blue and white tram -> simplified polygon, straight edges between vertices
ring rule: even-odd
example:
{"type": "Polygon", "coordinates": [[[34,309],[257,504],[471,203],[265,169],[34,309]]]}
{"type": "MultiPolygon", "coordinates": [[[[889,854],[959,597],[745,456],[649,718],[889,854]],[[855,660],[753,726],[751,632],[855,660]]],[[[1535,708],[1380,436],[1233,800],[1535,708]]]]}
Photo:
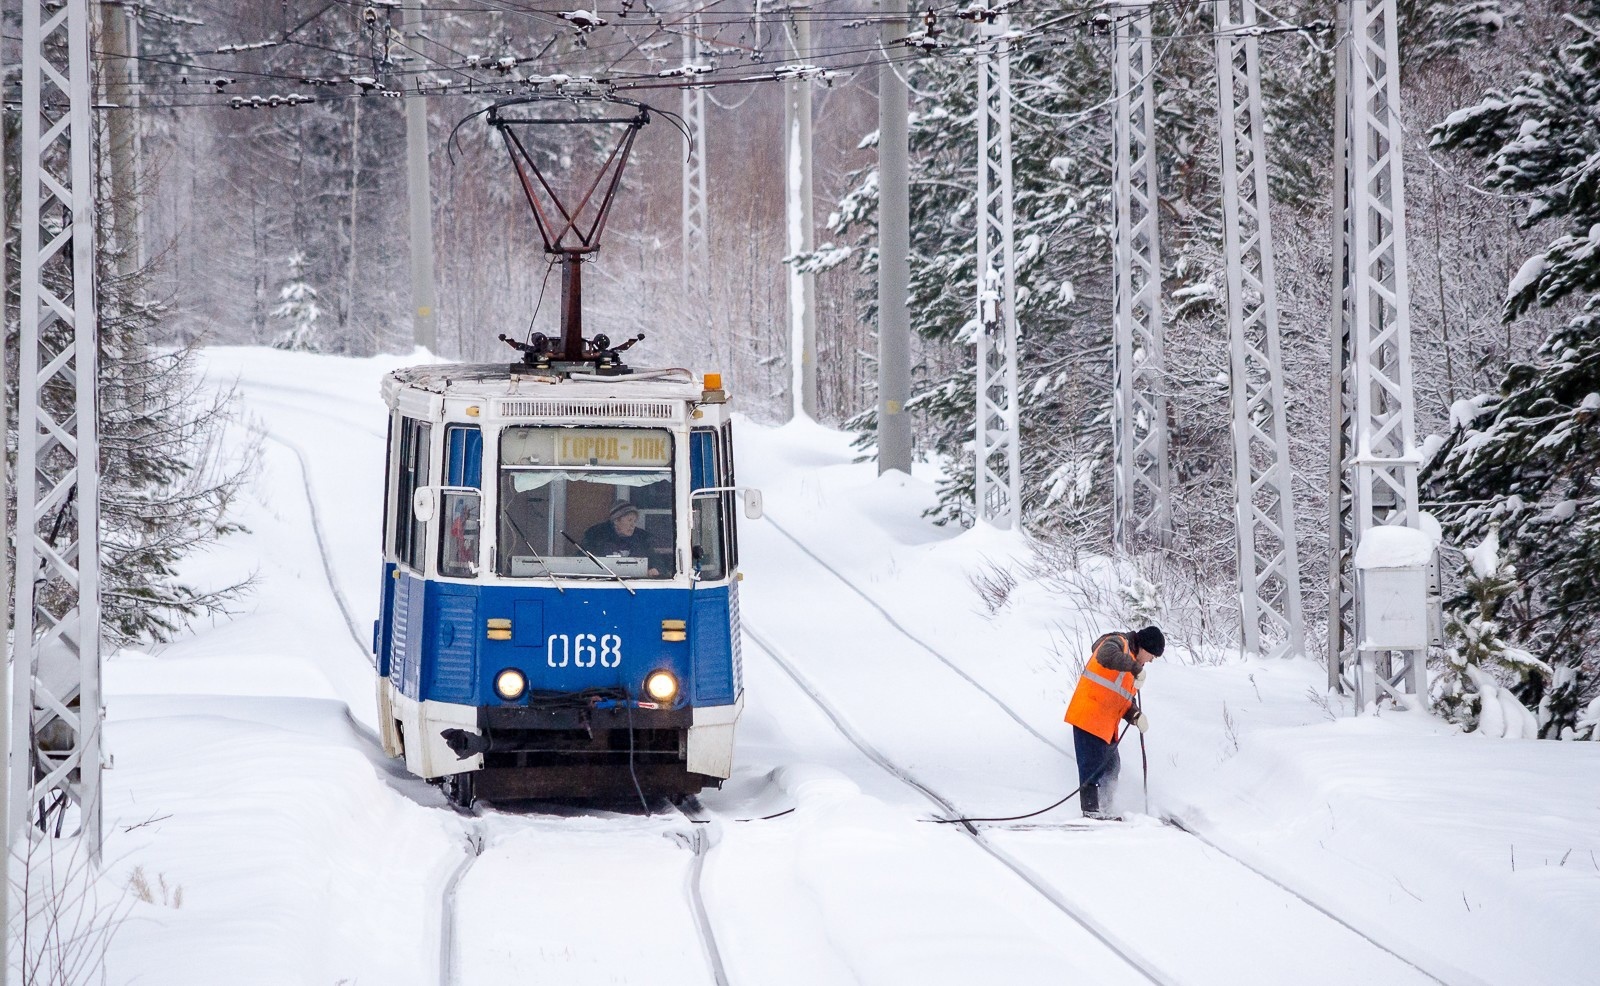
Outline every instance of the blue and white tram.
{"type": "Polygon", "coordinates": [[[616,376],[492,364],[421,366],[392,372],[382,386],[390,410],[381,612],[374,633],[382,743],[417,776],[439,780],[452,800],[690,794],[730,776],[735,727],[743,706],[739,623],[736,505],[759,517],[759,492],[735,492],[729,407],[716,374],[697,381],[687,370],[641,371],[616,376]]]}

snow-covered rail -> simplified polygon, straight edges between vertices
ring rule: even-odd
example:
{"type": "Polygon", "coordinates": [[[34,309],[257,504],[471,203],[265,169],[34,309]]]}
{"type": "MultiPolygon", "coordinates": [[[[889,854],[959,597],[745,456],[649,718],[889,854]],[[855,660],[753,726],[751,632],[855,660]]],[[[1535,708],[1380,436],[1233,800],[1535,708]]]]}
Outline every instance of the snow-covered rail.
{"type": "Polygon", "coordinates": [[[348,602],[340,588],[334,573],[333,563],[326,536],[319,515],[316,497],[312,488],[310,471],[305,454],[297,445],[269,431],[262,431],[265,438],[287,449],[295,455],[298,462],[320,560],[329,589],[353,641],[367,662],[376,666],[369,643],[363,640],[348,602]]]}
{"type": "MultiPolygon", "coordinates": [[[[1303,906],[1428,980],[1446,986],[1466,986],[1477,981],[1462,970],[1440,971],[1438,961],[1404,954],[1410,950],[1384,942],[1377,933],[1345,917],[1312,894],[1262,867],[1261,862],[1244,859],[1195,827],[1191,821],[1167,813],[1162,820],[1258,880],[1300,902],[1303,906]]],[[[1065,756],[1067,751],[1034,728],[1015,709],[944,654],[905,627],[875,599],[774,520],[769,512],[763,521],[869,607],[900,636],[908,640],[986,698],[1040,742],[1065,756]]],[[[744,630],[826,714],[850,741],[871,759],[939,805],[952,818],[963,813],[865,743],[776,649],[751,629],[747,619],[744,630]]],[[[965,829],[984,849],[1011,868],[1076,920],[1080,909],[1069,909],[1039,876],[983,838],[984,830],[1012,828],[1001,825],[974,826],[963,822],[965,829]]],[[[1152,975],[1144,966],[1134,963],[1145,975],[1152,975]]],[[[1014,828],[1048,828],[1034,825],[1014,828]]]]}
{"type": "MultiPolygon", "coordinates": [[[[753,627],[747,619],[743,625],[744,632],[817,707],[848,742],[879,767],[924,797],[940,810],[951,815],[961,814],[954,804],[905,767],[884,754],[863,737],[774,644],[753,627]]],[[[1176,979],[1155,966],[1083,910],[1064,897],[1044,878],[992,843],[982,831],[971,825],[963,825],[963,831],[982,850],[1016,875],[1051,904],[1149,981],[1163,986],[1176,983],[1176,979]]]]}
{"type": "Polygon", "coordinates": [[[692,912],[710,973],[716,986],[729,986],[729,980],[705,902],[703,890],[705,862],[715,843],[713,822],[700,808],[697,802],[692,799],[678,808],[692,824],[690,839],[694,857],[688,879],[688,890],[692,912]]]}
{"type": "Polygon", "coordinates": [[[1070,755],[1068,750],[1042,733],[1002,699],[958,665],[908,629],[874,599],[778,523],[767,512],[763,521],[795,546],[801,552],[826,571],[878,614],[899,634],[917,646],[987,698],[1001,712],[1042,743],[1064,754],[1070,755]]]}
{"type": "Polygon", "coordinates": [[[441,933],[439,954],[441,986],[453,986],[457,983],[456,942],[456,903],[459,886],[468,871],[484,851],[485,839],[482,828],[475,819],[464,834],[467,851],[460,862],[447,879],[440,896],[440,927],[441,933]]]}
{"type": "Polygon", "coordinates": [[[440,983],[445,986],[484,982],[547,981],[580,984],[633,980],[730,984],[702,887],[706,862],[717,841],[717,823],[690,806],[681,816],[659,811],[653,815],[597,813],[552,806],[545,812],[521,812],[483,805],[462,821],[468,852],[440,887],[440,983]]]}

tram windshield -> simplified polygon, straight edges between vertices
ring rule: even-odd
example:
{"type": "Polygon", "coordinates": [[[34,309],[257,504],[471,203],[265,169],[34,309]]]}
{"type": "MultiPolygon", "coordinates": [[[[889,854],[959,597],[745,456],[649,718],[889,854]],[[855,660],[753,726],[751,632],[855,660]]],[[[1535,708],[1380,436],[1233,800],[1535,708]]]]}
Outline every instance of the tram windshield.
{"type": "Polygon", "coordinates": [[[675,574],[672,462],[672,434],[660,429],[609,428],[514,427],[500,433],[498,574],[515,578],[579,577],[668,578],[675,574]]]}

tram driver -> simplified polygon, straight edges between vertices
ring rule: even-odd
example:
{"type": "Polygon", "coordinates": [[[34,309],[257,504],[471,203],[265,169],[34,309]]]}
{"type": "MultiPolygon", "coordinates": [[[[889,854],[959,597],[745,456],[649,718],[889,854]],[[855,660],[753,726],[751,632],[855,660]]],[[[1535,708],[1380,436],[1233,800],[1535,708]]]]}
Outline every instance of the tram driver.
{"type": "Polygon", "coordinates": [[[640,512],[631,502],[621,501],[612,507],[607,520],[595,524],[586,530],[582,539],[583,548],[597,556],[618,556],[646,558],[649,564],[648,573],[649,577],[658,577],[660,573],[657,562],[660,551],[655,548],[648,531],[639,526],[640,512]]]}

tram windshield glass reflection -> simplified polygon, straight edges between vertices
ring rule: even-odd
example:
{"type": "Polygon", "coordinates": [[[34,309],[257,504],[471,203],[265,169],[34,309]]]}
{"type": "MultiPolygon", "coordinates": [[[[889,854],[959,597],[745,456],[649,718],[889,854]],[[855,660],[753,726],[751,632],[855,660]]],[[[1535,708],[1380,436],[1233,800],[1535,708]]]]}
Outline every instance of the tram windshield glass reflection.
{"type": "Polygon", "coordinates": [[[672,460],[672,434],[661,429],[520,427],[502,431],[500,449],[497,567],[500,575],[517,578],[581,576],[639,578],[667,578],[675,574],[672,460]]]}

